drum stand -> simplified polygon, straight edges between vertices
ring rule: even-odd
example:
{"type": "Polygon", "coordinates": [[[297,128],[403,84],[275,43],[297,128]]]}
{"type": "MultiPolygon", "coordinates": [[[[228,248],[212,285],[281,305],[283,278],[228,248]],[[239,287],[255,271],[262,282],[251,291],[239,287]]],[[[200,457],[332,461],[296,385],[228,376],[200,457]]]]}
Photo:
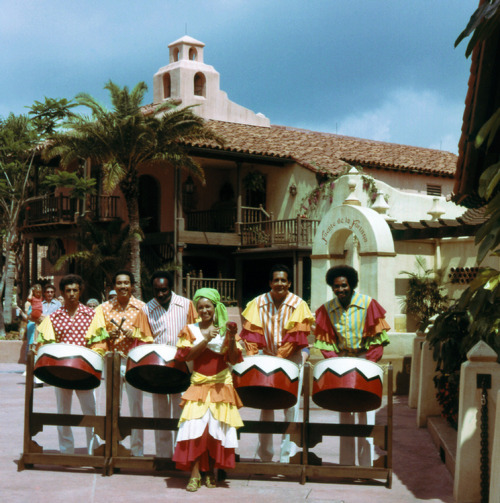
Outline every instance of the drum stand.
{"type": "Polygon", "coordinates": [[[238,430],[238,434],[243,433],[265,433],[280,434],[287,433],[300,439],[299,445],[303,446],[302,451],[292,458],[290,464],[255,462],[237,462],[235,468],[226,472],[243,474],[256,473],[273,476],[282,475],[299,477],[300,483],[304,484],[309,478],[338,479],[349,479],[353,481],[376,484],[378,479],[384,480],[383,484],[389,489],[392,484],[392,447],[393,407],[392,399],[393,389],[393,370],[390,364],[387,369],[386,381],[387,395],[387,420],[385,425],[372,425],[311,423],[309,406],[311,393],[310,379],[311,369],[310,364],[306,363],[304,367],[304,381],[303,385],[304,401],[303,422],[270,422],[246,421],[243,427],[238,430]],[[386,453],[377,459],[372,467],[364,466],[323,465],[322,460],[309,450],[320,442],[323,436],[358,437],[370,437],[374,439],[374,444],[383,449],[386,453]]]}
{"type": "Polygon", "coordinates": [[[18,470],[33,468],[33,464],[54,465],[59,465],[75,467],[90,467],[101,468],[105,476],[108,472],[107,464],[111,453],[111,401],[112,394],[111,389],[113,365],[109,358],[106,368],[106,414],[102,416],[96,416],[69,414],[61,414],[33,412],[33,380],[34,354],[31,350],[28,355],[26,378],[24,427],[23,452],[18,464],[18,470]],[[43,447],[37,444],[32,437],[43,430],[43,426],[69,426],[92,427],[97,435],[106,442],[94,451],[94,455],[84,454],[68,454],[44,452],[43,447]]]}
{"type": "Polygon", "coordinates": [[[380,478],[388,489],[392,487],[392,441],[393,419],[393,369],[391,364],[387,365],[386,384],[387,393],[386,416],[386,424],[378,425],[309,423],[310,412],[309,408],[310,386],[310,365],[306,364],[306,374],[304,378],[304,410],[303,449],[302,456],[304,467],[304,473],[300,483],[305,483],[305,478],[327,478],[350,479],[354,481],[376,484],[380,478]],[[375,460],[373,466],[323,465],[320,459],[308,450],[321,442],[323,436],[358,437],[366,437],[373,438],[374,444],[386,452],[375,460]]]}
{"type": "Polygon", "coordinates": [[[121,380],[120,368],[121,358],[120,354],[116,353],[110,356],[113,360],[112,415],[112,437],[110,458],[108,462],[108,474],[110,475],[121,468],[148,470],[175,470],[175,463],[168,459],[151,456],[131,457],[131,452],[120,443],[126,436],[130,435],[132,429],[154,430],[159,429],[177,431],[179,418],[170,419],[164,418],[138,417],[121,417],[120,412],[121,380]]]}

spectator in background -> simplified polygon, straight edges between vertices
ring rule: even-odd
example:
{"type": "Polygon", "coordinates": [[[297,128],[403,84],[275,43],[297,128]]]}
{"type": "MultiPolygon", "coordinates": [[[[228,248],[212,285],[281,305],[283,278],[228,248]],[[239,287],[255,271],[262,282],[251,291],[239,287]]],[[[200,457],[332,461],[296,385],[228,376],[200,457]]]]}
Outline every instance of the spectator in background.
{"type": "Polygon", "coordinates": [[[99,305],[99,301],[93,297],[86,302],[87,307],[89,307],[95,310],[99,305]]]}

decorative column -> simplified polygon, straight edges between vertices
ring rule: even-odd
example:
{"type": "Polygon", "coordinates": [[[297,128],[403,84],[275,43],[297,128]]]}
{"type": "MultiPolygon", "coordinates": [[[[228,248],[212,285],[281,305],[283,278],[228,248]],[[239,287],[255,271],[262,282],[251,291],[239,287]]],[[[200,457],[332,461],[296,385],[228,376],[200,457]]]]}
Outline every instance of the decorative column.
{"type": "Polygon", "coordinates": [[[417,427],[426,427],[428,416],[439,416],[441,413],[441,409],[436,397],[436,391],[434,385],[433,378],[436,374],[435,368],[436,364],[433,358],[433,351],[430,347],[429,342],[425,341],[422,347],[420,369],[419,389],[417,403],[417,427]]]}
{"type": "Polygon", "coordinates": [[[418,404],[420,378],[421,364],[421,359],[423,344],[425,341],[425,336],[420,332],[417,333],[413,341],[413,345],[411,366],[410,379],[410,385],[408,401],[408,406],[411,408],[417,408],[418,404]]]}
{"type": "MultiPolygon", "coordinates": [[[[464,362],[461,367],[460,383],[459,412],[457,443],[457,450],[454,485],[454,498],[457,503],[476,502],[482,501],[481,496],[481,417],[482,383],[487,382],[488,424],[488,444],[490,456],[492,451],[493,437],[493,426],[495,422],[495,415],[497,395],[500,385],[500,366],[497,362],[498,356],[496,352],[483,341],[479,341],[467,354],[468,361],[464,362]]],[[[498,473],[493,473],[489,465],[490,478],[498,480],[498,473]]]]}

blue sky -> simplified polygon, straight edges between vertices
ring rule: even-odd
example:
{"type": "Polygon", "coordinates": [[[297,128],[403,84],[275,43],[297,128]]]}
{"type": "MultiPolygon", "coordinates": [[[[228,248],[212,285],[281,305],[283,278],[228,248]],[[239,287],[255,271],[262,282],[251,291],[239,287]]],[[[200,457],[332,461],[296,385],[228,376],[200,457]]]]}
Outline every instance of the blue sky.
{"type": "Polygon", "coordinates": [[[157,70],[168,63],[168,44],[187,33],[205,44],[204,60],[221,74],[221,87],[231,100],[269,117],[271,123],[457,152],[470,63],[464,56],[466,41],[455,50],[453,44],[477,6],[478,0],[283,0],[79,0],[0,0],[0,116],[23,113],[36,100],[43,101],[44,97],[73,98],[78,92],[87,92],[108,105],[104,84],[110,79],[120,85],[132,86],[143,80],[150,86],[146,102],[152,102],[152,77],[157,70]]]}

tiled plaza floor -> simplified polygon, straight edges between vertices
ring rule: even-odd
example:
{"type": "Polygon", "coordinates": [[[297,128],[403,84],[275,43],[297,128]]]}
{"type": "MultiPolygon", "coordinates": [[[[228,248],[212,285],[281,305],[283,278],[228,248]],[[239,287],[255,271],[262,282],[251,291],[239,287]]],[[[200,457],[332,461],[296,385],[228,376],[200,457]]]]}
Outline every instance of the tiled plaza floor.
{"type": "MultiPolygon", "coordinates": [[[[0,437],[0,503],[35,503],[91,503],[179,501],[208,502],[234,501],[241,502],[331,502],[335,503],[414,502],[453,502],[453,480],[442,462],[427,430],[416,428],[416,411],[408,408],[406,397],[394,396],[393,475],[392,489],[377,485],[315,481],[300,485],[297,479],[282,477],[265,478],[254,474],[233,476],[216,489],[201,488],[198,492],[190,494],[184,490],[187,480],[185,473],[124,471],[105,478],[95,469],[34,466],[31,470],[18,471],[17,464],[22,450],[23,432],[25,379],[22,375],[25,366],[15,364],[0,364],[0,415],[2,427],[0,437]]],[[[34,411],[55,412],[54,389],[45,385],[34,390],[34,411]]],[[[313,451],[325,460],[336,462],[338,454],[338,439],[332,437],[317,446],[313,451]]],[[[57,435],[55,427],[46,427],[34,439],[47,450],[57,450],[57,435]]],[[[250,434],[241,434],[240,455],[246,459],[255,457],[256,437],[250,434]]],[[[337,422],[336,413],[313,407],[311,411],[311,422],[337,422]]],[[[84,430],[75,427],[75,443],[82,454],[85,443],[84,430]]],[[[154,454],[153,432],[145,431],[145,454],[154,454]]],[[[97,388],[98,413],[102,413],[104,405],[104,388],[97,388]]],[[[257,411],[242,408],[243,420],[257,419],[257,411]]],[[[145,393],[144,406],[146,415],[152,415],[151,398],[145,393]]],[[[73,413],[81,413],[76,395],[73,400],[73,413]]],[[[376,416],[386,414],[383,407],[376,416]]],[[[128,411],[128,405],[123,403],[124,411],[128,411]]],[[[276,437],[276,452],[280,440],[276,437]]]]}

